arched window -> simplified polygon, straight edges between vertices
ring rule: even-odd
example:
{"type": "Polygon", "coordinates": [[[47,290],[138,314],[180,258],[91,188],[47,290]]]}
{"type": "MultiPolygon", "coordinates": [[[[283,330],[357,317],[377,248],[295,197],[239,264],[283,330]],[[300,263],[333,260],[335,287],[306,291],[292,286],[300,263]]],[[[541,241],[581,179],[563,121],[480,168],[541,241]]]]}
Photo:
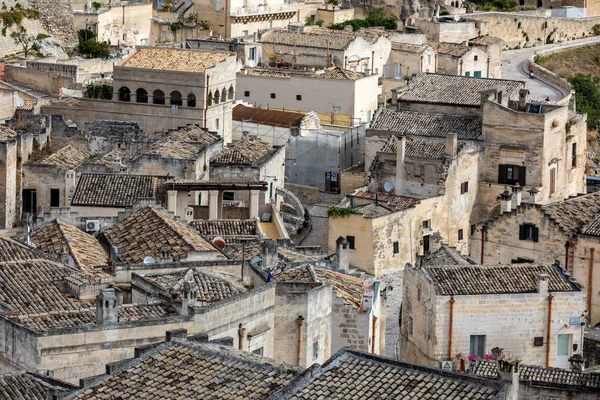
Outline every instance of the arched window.
{"type": "Polygon", "coordinates": [[[220,94],[219,90],[216,90],[214,96],[214,100],[215,104],[218,104],[220,101],[220,94]]]}
{"type": "Polygon", "coordinates": [[[160,104],[164,105],[165,103],[165,97],[164,92],[163,92],[160,90],[155,90],[153,94],[153,104],[160,104]]]}
{"type": "Polygon", "coordinates": [[[231,85],[228,91],[228,98],[229,100],[233,100],[234,98],[234,90],[233,85],[231,85]]]}
{"type": "Polygon", "coordinates": [[[142,88],[138,88],[136,92],[136,102],[139,103],[148,103],[148,94],[146,90],[142,88]]]}
{"type": "Polygon", "coordinates": [[[131,100],[131,98],[130,93],[131,95],[130,89],[127,87],[121,87],[119,90],[119,101],[130,102],[131,100]]]}
{"type": "Polygon", "coordinates": [[[196,107],[196,97],[193,93],[189,93],[187,97],[187,106],[190,107],[196,107]]]}
{"type": "Polygon", "coordinates": [[[211,93],[209,93],[208,100],[207,99],[207,104],[208,106],[212,106],[214,100],[213,98],[213,94],[211,93]]]}
{"type": "Polygon", "coordinates": [[[224,103],[227,99],[227,90],[224,88],[223,87],[221,94],[221,98],[224,103]]]}
{"type": "Polygon", "coordinates": [[[183,105],[181,93],[177,91],[173,91],[170,95],[170,104],[173,105],[181,106],[183,105]]]}

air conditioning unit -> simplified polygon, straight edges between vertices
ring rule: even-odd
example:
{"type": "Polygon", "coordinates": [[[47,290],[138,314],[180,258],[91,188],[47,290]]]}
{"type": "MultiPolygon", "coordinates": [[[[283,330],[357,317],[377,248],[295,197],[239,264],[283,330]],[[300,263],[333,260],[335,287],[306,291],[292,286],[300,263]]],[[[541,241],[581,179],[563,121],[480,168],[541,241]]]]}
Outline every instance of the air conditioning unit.
{"type": "Polygon", "coordinates": [[[98,220],[87,220],[86,223],[86,232],[91,233],[95,233],[100,231],[100,221],[98,220]]]}

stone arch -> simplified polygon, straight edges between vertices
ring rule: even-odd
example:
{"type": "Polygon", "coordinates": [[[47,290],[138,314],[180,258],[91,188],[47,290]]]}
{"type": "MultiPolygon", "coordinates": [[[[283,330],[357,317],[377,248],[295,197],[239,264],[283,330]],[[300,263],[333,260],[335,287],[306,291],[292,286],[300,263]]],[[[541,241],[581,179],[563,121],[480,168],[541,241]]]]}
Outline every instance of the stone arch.
{"type": "Polygon", "coordinates": [[[131,100],[131,92],[129,88],[125,86],[124,86],[120,88],[118,92],[118,97],[119,101],[128,102],[132,101],[131,100]]]}
{"type": "Polygon", "coordinates": [[[139,103],[148,103],[148,92],[143,88],[138,88],[136,91],[136,102],[139,103]]]}
{"type": "Polygon", "coordinates": [[[196,107],[196,97],[194,93],[189,93],[187,96],[187,106],[190,107],[196,107]]]}
{"type": "Polygon", "coordinates": [[[228,92],[228,100],[233,100],[234,98],[234,89],[233,85],[230,85],[228,92]]]}
{"type": "Polygon", "coordinates": [[[173,105],[182,106],[183,104],[182,96],[180,92],[178,91],[172,91],[170,95],[170,104],[173,105]]]}
{"type": "Polygon", "coordinates": [[[211,93],[209,93],[207,101],[207,105],[210,106],[214,105],[213,104],[214,99],[213,98],[213,94],[211,93]]]}
{"type": "Polygon", "coordinates": [[[159,89],[158,89],[153,92],[153,104],[165,105],[165,96],[164,92],[159,89]]]}
{"type": "Polygon", "coordinates": [[[221,92],[221,98],[224,103],[227,99],[227,94],[228,94],[226,89],[224,87],[221,92]]]}
{"type": "Polygon", "coordinates": [[[220,100],[220,93],[218,89],[216,90],[215,91],[214,98],[214,102],[215,104],[219,104],[220,100]]]}

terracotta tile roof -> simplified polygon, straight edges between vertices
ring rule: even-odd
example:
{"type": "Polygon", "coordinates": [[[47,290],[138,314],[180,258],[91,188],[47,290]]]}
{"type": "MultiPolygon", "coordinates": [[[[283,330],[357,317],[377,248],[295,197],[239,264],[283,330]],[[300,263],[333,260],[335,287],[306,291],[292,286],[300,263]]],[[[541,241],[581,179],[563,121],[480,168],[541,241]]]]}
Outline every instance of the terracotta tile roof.
{"type": "Polygon", "coordinates": [[[71,202],[72,206],[126,207],[130,207],[137,203],[140,199],[156,197],[156,192],[160,177],[143,175],[105,174],[82,174],[79,180],[71,202]]]}
{"type": "Polygon", "coordinates": [[[468,106],[479,106],[481,103],[481,91],[497,87],[505,87],[507,99],[515,99],[518,95],[518,91],[524,87],[525,83],[520,81],[497,79],[479,78],[449,75],[426,73],[422,73],[411,78],[408,89],[398,95],[398,102],[416,102],[459,105],[468,106]]]}
{"type": "MultiPolygon", "coordinates": [[[[433,159],[439,159],[443,157],[445,153],[445,142],[440,140],[419,139],[407,137],[406,141],[405,156],[433,159]]],[[[397,149],[398,137],[393,134],[382,149],[382,152],[397,154],[397,149]]],[[[466,145],[462,142],[459,142],[456,149],[459,151],[466,145]]]]}
{"type": "Polygon", "coordinates": [[[46,260],[33,260],[31,261],[20,261],[0,264],[0,302],[7,304],[21,314],[38,313],[45,313],[55,311],[66,311],[87,308],[87,303],[69,300],[63,292],[64,288],[64,278],[80,275],[78,271],[58,263],[46,260]]]}
{"type": "Polygon", "coordinates": [[[0,236],[0,262],[20,261],[24,261],[36,259],[45,259],[43,258],[51,259],[52,257],[28,246],[28,245],[12,239],[0,236]]]}
{"type": "Polygon", "coordinates": [[[311,32],[294,32],[287,30],[274,29],[264,33],[259,42],[263,44],[273,44],[273,46],[268,46],[268,50],[273,51],[273,47],[277,50],[277,45],[318,48],[334,50],[344,50],[357,36],[352,32],[325,30],[311,30],[311,32]]]}
{"type": "Polygon", "coordinates": [[[447,43],[443,42],[435,45],[434,48],[438,54],[447,55],[454,57],[461,57],[471,51],[471,47],[460,44],[452,43],[447,43]]]}
{"type": "Polygon", "coordinates": [[[197,300],[205,304],[216,302],[247,291],[245,288],[235,277],[225,274],[196,269],[189,269],[186,271],[180,271],[167,274],[161,273],[143,275],[144,280],[151,282],[157,286],[164,294],[170,297],[174,294],[182,294],[183,287],[186,282],[197,289],[197,300]]]}
{"type": "Polygon", "coordinates": [[[284,261],[289,262],[302,262],[315,261],[319,258],[312,256],[306,255],[291,249],[283,247],[278,247],[278,257],[284,261]]]}
{"type": "Polygon", "coordinates": [[[480,117],[457,115],[451,115],[427,113],[423,113],[408,111],[397,111],[381,109],[374,118],[369,129],[373,130],[391,132],[404,136],[421,136],[445,138],[450,133],[456,133],[459,140],[482,140],[482,123],[480,117]]]}
{"type": "Polygon", "coordinates": [[[441,248],[429,254],[425,255],[421,261],[421,267],[429,267],[447,265],[471,265],[453,246],[452,248],[443,244],[441,248]]]}
{"type": "Polygon", "coordinates": [[[17,136],[17,132],[16,132],[12,129],[6,126],[2,125],[0,125],[0,142],[10,141],[16,138],[17,136]]]}
{"type": "Polygon", "coordinates": [[[390,214],[394,212],[394,210],[386,205],[382,204],[368,203],[370,204],[360,205],[355,207],[354,210],[356,213],[361,215],[365,218],[369,219],[376,218],[390,214]]]}
{"type": "Polygon", "coordinates": [[[167,133],[166,137],[172,140],[175,140],[186,143],[190,143],[206,147],[220,140],[220,138],[211,133],[207,130],[196,125],[189,125],[167,133]]]}
{"type": "Polygon", "coordinates": [[[496,37],[488,36],[479,36],[479,37],[472,39],[469,41],[469,45],[480,46],[486,46],[491,44],[498,43],[502,42],[502,39],[496,37]]]}
{"type": "Polygon", "coordinates": [[[340,273],[322,268],[315,265],[307,264],[288,269],[275,276],[275,280],[286,282],[309,282],[307,283],[317,282],[332,283],[334,291],[348,303],[358,310],[361,306],[364,289],[364,280],[340,273]]]}
{"type": "Polygon", "coordinates": [[[166,212],[152,207],[145,207],[128,216],[103,232],[104,236],[113,248],[118,248],[119,256],[119,261],[128,264],[137,264],[142,263],[145,257],[150,256],[157,259],[162,245],[168,245],[174,261],[185,259],[188,253],[196,251],[203,252],[214,252],[214,258],[226,258],[191,228],[167,214],[166,212]]]}
{"type": "Polygon", "coordinates": [[[231,144],[228,148],[211,160],[211,165],[256,165],[261,164],[277,151],[272,145],[259,139],[255,139],[251,141],[247,140],[240,140],[231,144]]]}
{"type": "Polygon", "coordinates": [[[402,210],[410,208],[414,206],[421,201],[416,198],[401,196],[394,195],[385,193],[380,193],[368,191],[359,191],[354,196],[359,198],[372,200],[376,200],[381,204],[393,210],[402,210]]]}
{"type": "Polygon", "coordinates": [[[307,371],[290,385],[296,392],[290,396],[273,397],[278,400],[284,398],[294,400],[307,399],[371,399],[382,398],[382,394],[391,399],[497,399],[504,398],[504,391],[507,383],[481,379],[450,373],[443,373],[437,369],[406,363],[375,355],[347,349],[343,349],[335,355],[320,368],[307,371]]]}
{"type": "Polygon", "coordinates": [[[103,154],[97,155],[87,160],[85,164],[103,165],[107,168],[111,170],[120,171],[122,166],[126,164],[128,160],[128,155],[125,150],[115,148],[103,154]]]}
{"type": "MultiPolygon", "coordinates": [[[[600,374],[578,372],[557,368],[545,367],[530,365],[519,365],[519,380],[533,386],[555,387],[560,389],[591,390],[600,390],[600,374]]],[[[470,372],[475,375],[495,379],[499,376],[499,367],[497,362],[492,360],[478,360],[469,366],[470,372]]]]}
{"type": "Polygon", "coordinates": [[[396,42],[392,42],[392,50],[395,51],[399,51],[419,54],[423,53],[428,47],[427,45],[419,44],[415,44],[396,42]]]}
{"type": "Polygon", "coordinates": [[[550,204],[542,207],[542,212],[561,227],[563,231],[569,235],[573,235],[581,233],[585,225],[595,220],[596,214],[600,212],[600,192],[593,193],[550,204]]]}
{"type": "Polygon", "coordinates": [[[182,159],[196,159],[199,154],[208,146],[220,140],[218,137],[201,128],[194,125],[189,126],[173,131],[168,132],[165,136],[161,137],[158,141],[140,149],[134,158],[136,159],[142,156],[158,156],[163,158],[182,159]]]}
{"type": "Polygon", "coordinates": [[[190,225],[202,235],[211,237],[218,236],[235,236],[242,235],[253,236],[257,235],[257,223],[255,219],[249,219],[247,220],[196,220],[191,222],[190,225]]]}
{"type": "Polygon", "coordinates": [[[92,267],[106,265],[108,258],[107,252],[100,243],[93,236],[66,222],[59,219],[54,220],[36,229],[31,233],[31,239],[38,249],[59,255],[66,251],[72,258],[75,266],[87,275],[100,278],[109,276],[103,272],[92,267]]]}
{"type": "Polygon", "coordinates": [[[210,399],[214,400],[255,399],[267,399],[269,395],[288,384],[293,377],[299,373],[299,368],[286,365],[278,361],[256,356],[229,348],[189,343],[172,342],[164,344],[143,356],[129,368],[103,380],[75,395],[71,400],[98,400],[112,397],[144,399],[157,398],[155,399],[177,398],[193,400],[210,399]]]}
{"type": "Polygon", "coordinates": [[[335,67],[333,68],[327,68],[321,71],[315,72],[309,71],[311,72],[296,70],[272,69],[250,68],[245,69],[248,76],[270,77],[287,79],[292,77],[305,78],[322,79],[345,80],[356,80],[366,77],[363,73],[353,71],[339,67],[335,67]]]}
{"type": "Polygon", "coordinates": [[[264,125],[280,127],[300,126],[301,121],[307,115],[304,113],[258,108],[241,105],[237,105],[233,110],[232,118],[236,121],[246,121],[264,125]]]}
{"type": "Polygon", "coordinates": [[[4,399],[21,400],[46,400],[50,398],[52,394],[57,395],[64,395],[68,394],[70,388],[63,384],[59,385],[54,385],[33,374],[25,372],[14,372],[0,375],[0,398],[4,399]]]}
{"type": "Polygon", "coordinates": [[[585,227],[584,228],[582,233],[585,235],[594,236],[600,236],[600,214],[599,214],[585,227]]]}
{"type": "Polygon", "coordinates": [[[523,264],[514,264],[512,265],[466,265],[434,266],[423,268],[432,279],[439,295],[465,295],[488,294],[531,293],[537,292],[537,282],[539,274],[547,274],[549,278],[549,292],[581,291],[561,270],[559,266],[523,264]]]}
{"type": "Polygon", "coordinates": [[[41,160],[34,163],[34,164],[45,165],[53,165],[65,170],[71,170],[76,168],[82,164],[90,158],[89,154],[70,145],[67,145],[41,160]]]}
{"type": "Polygon", "coordinates": [[[126,67],[161,70],[170,71],[195,72],[202,72],[226,60],[226,58],[232,56],[228,52],[205,51],[185,49],[161,48],[149,48],[141,47],[121,65],[126,67]]]}

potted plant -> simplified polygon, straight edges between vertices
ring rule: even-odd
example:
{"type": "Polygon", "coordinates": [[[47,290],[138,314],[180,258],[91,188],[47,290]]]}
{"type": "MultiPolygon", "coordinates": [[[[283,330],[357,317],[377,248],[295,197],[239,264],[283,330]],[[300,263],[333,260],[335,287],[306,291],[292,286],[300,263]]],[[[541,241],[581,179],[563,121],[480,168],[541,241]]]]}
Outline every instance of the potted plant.
{"type": "Polygon", "coordinates": [[[163,10],[164,11],[172,11],[174,6],[173,7],[173,3],[169,1],[167,1],[162,4],[163,10]]]}

